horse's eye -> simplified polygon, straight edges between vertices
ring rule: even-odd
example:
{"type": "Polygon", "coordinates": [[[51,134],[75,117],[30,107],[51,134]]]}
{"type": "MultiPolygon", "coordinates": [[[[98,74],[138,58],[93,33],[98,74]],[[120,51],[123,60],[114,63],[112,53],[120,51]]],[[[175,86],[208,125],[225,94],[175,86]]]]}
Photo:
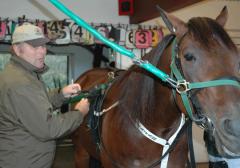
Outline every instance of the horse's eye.
{"type": "Polygon", "coordinates": [[[189,53],[188,53],[184,55],[184,58],[188,61],[196,61],[196,59],[193,54],[189,53]]]}

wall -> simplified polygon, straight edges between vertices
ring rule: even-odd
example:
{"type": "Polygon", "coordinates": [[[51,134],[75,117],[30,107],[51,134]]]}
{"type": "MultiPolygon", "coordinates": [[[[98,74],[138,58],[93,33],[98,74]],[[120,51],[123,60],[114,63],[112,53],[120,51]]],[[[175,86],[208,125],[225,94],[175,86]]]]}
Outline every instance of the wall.
{"type": "MultiPolygon", "coordinates": [[[[240,47],[240,22],[238,21],[240,5],[240,1],[238,0],[205,0],[207,1],[200,2],[182,9],[171,13],[186,22],[191,18],[201,16],[205,17],[216,18],[225,5],[226,7],[227,5],[228,13],[228,19],[225,28],[230,35],[237,46],[240,47]]],[[[160,17],[148,21],[143,24],[157,24],[164,25],[164,24],[160,17]]]]}
{"type": "MultiPolygon", "coordinates": [[[[227,23],[225,27],[227,29],[240,29],[240,23],[237,18],[239,17],[240,1],[234,0],[209,0],[201,2],[200,2],[182,9],[171,13],[172,14],[180,18],[184,21],[188,21],[190,18],[194,17],[203,16],[212,18],[216,18],[216,17],[220,12],[225,5],[227,6],[229,14],[229,17],[227,23]]],[[[157,18],[144,23],[152,24],[156,24],[156,22],[158,22],[164,25],[164,24],[160,18],[157,18]]]]}
{"type": "MultiPolygon", "coordinates": [[[[117,0],[58,0],[62,3],[72,11],[82,18],[87,22],[102,23],[128,23],[130,19],[126,16],[118,16],[118,7],[117,0]]],[[[58,19],[56,20],[67,18],[64,14],[57,9],[47,0],[1,0],[0,11],[0,17],[4,18],[7,17],[12,18],[16,18],[19,16],[26,15],[27,18],[36,19],[53,20],[58,19]]]]}

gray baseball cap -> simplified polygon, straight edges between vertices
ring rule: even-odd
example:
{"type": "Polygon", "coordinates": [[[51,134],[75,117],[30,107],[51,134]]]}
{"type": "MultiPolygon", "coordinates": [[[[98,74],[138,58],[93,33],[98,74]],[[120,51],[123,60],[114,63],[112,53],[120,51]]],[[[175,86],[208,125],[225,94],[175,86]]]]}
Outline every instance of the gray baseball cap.
{"type": "Polygon", "coordinates": [[[44,45],[49,42],[49,39],[46,37],[44,35],[41,28],[30,23],[28,23],[26,22],[19,26],[15,28],[15,29],[12,36],[12,44],[16,44],[18,43],[25,42],[33,46],[34,47],[40,46],[44,45]]]}

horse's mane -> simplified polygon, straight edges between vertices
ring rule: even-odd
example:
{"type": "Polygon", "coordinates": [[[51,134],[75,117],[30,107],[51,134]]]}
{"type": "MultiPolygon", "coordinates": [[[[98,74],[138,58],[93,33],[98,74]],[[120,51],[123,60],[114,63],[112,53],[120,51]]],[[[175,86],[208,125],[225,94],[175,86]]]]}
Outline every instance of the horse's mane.
{"type": "Polygon", "coordinates": [[[187,24],[189,33],[191,33],[191,35],[205,47],[208,49],[210,45],[211,47],[213,44],[212,42],[216,40],[218,41],[227,47],[231,50],[236,51],[237,49],[233,42],[222,26],[220,25],[214,20],[210,18],[204,17],[197,17],[190,19],[187,24]]]}
{"type": "MultiPolygon", "coordinates": [[[[119,111],[124,112],[129,114],[133,120],[139,120],[142,122],[152,121],[151,117],[153,116],[149,115],[149,113],[153,111],[155,106],[155,98],[154,94],[156,94],[154,89],[155,85],[154,86],[154,81],[158,80],[161,84],[162,81],[149,72],[135,65],[132,65],[119,80],[120,85],[122,82],[122,89],[120,95],[120,100],[123,105],[124,106],[120,106],[121,110],[119,111]],[[130,111],[131,113],[128,113],[129,112],[130,111]]],[[[162,40],[162,42],[158,44],[158,46],[151,51],[151,52],[147,54],[141,59],[146,60],[147,60],[151,63],[156,66],[160,59],[160,55],[162,54],[164,48],[162,46],[164,41],[166,40],[162,40]]]]}

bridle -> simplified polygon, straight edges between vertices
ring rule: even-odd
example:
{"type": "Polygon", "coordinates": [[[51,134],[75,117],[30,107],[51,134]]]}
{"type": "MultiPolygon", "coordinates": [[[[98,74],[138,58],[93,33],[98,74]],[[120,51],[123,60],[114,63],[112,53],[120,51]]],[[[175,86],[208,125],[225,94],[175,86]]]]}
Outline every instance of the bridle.
{"type": "Polygon", "coordinates": [[[207,131],[213,131],[214,127],[212,122],[210,118],[206,116],[202,113],[199,113],[199,110],[193,110],[192,107],[194,108],[193,102],[192,98],[203,89],[205,88],[212,87],[223,86],[227,85],[236,87],[240,88],[240,84],[237,78],[223,77],[213,80],[198,82],[190,82],[186,80],[183,73],[181,61],[178,55],[179,51],[179,47],[181,42],[183,39],[188,33],[187,31],[180,39],[178,42],[176,38],[173,40],[172,49],[172,61],[170,66],[171,68],[171,78],[175,80],[171,83],[170,84],[175,91],[180,95],[184,106],[188,115],[188,117],[198,125],[203,128],[207,131]],[[195,111],[195,113],[192,112],[195,111]]]}

